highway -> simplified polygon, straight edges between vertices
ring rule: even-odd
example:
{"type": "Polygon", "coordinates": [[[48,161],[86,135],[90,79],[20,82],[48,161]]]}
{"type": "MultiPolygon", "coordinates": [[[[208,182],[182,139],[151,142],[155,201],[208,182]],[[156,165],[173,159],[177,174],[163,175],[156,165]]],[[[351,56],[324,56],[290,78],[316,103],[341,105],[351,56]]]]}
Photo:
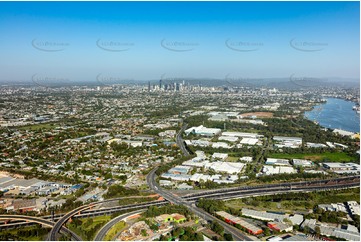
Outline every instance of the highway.
{"type": "MultiPolygon", "coordinates": [[[[56,240],[56,236],[62,226],[72,217],[94,206],[105,202],[109,202],[111,200],[104,200],[106,201],[102,201],[91,203],[90,204],[81,206],[69,212],[63,216],[56,222],[54,226],[50,232],[48,237],[47,240],[50,241],[54,241],[56,240]]],[[[110,208],[97,209],[88,212],[89,214],[93,213],[97,213],[101,215],[123,211],[131,209],[135,209],[140,208],[138,209],[150,207],[148,206],[153,205],[163,205],[167,203],[166,201],[156,201],[152,202],[149,202],[137,204],[118,206],[110,208]]],[[[115,199],[110,199],[113,200],[115,199]]]]}
{"type": "Polygon", "coordinates": [[[84,210],[89,209],[91,205],[83,205],[69,212],[59,219],[54,225],[48,236],[47,240],[50,241],[56,241],[57,239],[56,237],[58,233],[64,224],[72,217],[76,214],[79,213],[84,210]]]}
{"type": "Polygon", "coordinates": [[[251,239],[245,235],[241,233],[241,231],[234,227],[215,217],[209,214],[203,210],[197,207],[192,205],[193,204],[184,199],[180,197],[174,195],[167,191],[165,191],[156,183],[155,178],[155,173],[157,169],[158,168],[154,168],[147,176],[147,181],[150,188],[169,201],[169,202],[180,205],[184,205],[186,207],[195,214],[200,217],[206,220],[207,221],[216,221],[222,225],[227,233],[231,234],[234,240],[243,241],[251,241],[251,239]]]}
{"type": "MultiPolygon", "coordinates": [[[[205,191],[180,197],[175,196],[168,191],[160,190],[158,184],[151,185],[152,189],[169,201],[178,204],[182,204],[188,207],[194,202],[203,197],[205,198],[220,199],[224,200],[247,197],[292,192],[304,192],[324,190],[335,189],[341,189],[355,187],[359,187],[360,177],[358,176],[353,176],[351,177],[347,177],[309,181],[273,184],[250,186],[228,188],[205,191]]],[[[75,213],[72,213],[75,217],[80,218],[107,214],[134,209],[139,209],[146,208],[150,206],[162,206],[168,203],[167,201],[155,201],[138,204],[118,206],[110,208],[95,209],[86,211],[84,211],[94,205],[116,200],[120,200],[117,198],[94,203],[77,208],[75,213]]],[[[147,179],[148,184],[153,184],[151,179],[154,179],[156,168],[148,174],[147,179]]],[[[14,224],[0,225],[0,229],[4,229],[10,227],[25,225],[25,222],[14,224]]],[[[66,216],[63,214],[54,215],[54,220],[59,220],[66,216]]],[[[44,220],[51,219],[51,216],[45,216],[43,217],[29,217],[32,218],[39,218],[44,220]]],[[[25,221],[34,222],[33,220],[27,219],[25,221]]],[[[71,217],[67,216],[66,220],[71,217]]],[[[194,211],[194,213],[198,215],[198,213],[194,211]]],[[[199,216],[203,217],[203,213],[199,216]]]]}
{"type": "Polygon", "coordinates": [[[251,186],[236,187],[219,189],[204,191],[197,193],[189,194],[182,197],[188,200],[196,200],[200,198],[213,198],[219,196],[221,193],[222,195],[229,194],[235,194],[238,192],[265,192],[270,189],[274,189],[285,190],[293,191],[298,188],[301,189],[306,190],[311,187],[327,187],[334,184],[339,184],[340,186],[349,184],[358,185],[359,187],[360,177],[358,176],[352,176],[350,177],[336,178],[330,179],[318,180],[298,182],[278,183],[274,184],[270,184],[251,186]]]}
{"type": "MultiPolygon", "coordinates": [[[[54,222],[38,217],[27,216],[23,215],[0,215],[0,219],[3,220],[22,220],[32,222],[50,227],[52,227],[54,226],[54,222]]],[[[82,238],[81,238],[73,232],[72,231],[67,229],[68,228],[61,228],[61,232],[66,235],[71,235],[71,238],[74,240],[78,241],[82,241],[82,238]]]]}
{"type": "Polygon", "coordinates": [[[181,150],[184,156],[188,156],[190,155],[188,150],[186,148],[184,144],[184,142],[182,138],[182,133],[186,130],[187,126],[187,125],[188,124],[184,123],[180,131],[177,133],[176,138],[176,142],[179,147],[181,150]]]}
{"type": "Polygon", "coordinates": [[[142,213],[146,209],[141,209],[143,210],[139,210],[124,214],[118,216],[111,220],[100,229],[95,237],[94,241],[103,241],[103,240],[107,233],[114,225],[128,217],[134,215],[142,213]]]}

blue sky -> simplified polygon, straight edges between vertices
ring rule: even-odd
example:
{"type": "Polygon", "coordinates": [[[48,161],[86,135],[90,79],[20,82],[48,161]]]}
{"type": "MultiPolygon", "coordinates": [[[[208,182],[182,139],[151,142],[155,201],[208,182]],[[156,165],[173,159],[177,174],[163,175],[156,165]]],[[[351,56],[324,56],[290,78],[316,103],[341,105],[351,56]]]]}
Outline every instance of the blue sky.
{"type": "Polygon", "coordinates": [[[31,80],[32,76],[65,79],[77,81],[92,81],[100,74],[104,77],[119,79],[138,79],[142,80],[159,79],[162,74],[168,77],[224,78],[228,74],[235,77],[255,78],[299,76],[318,77],[339,77],[358,78],[360,74],[359,38],[360,34],[359,17],[359,2],[152,2],[49,2],[0,2],[0,70],[0,80],[31,80]]]}

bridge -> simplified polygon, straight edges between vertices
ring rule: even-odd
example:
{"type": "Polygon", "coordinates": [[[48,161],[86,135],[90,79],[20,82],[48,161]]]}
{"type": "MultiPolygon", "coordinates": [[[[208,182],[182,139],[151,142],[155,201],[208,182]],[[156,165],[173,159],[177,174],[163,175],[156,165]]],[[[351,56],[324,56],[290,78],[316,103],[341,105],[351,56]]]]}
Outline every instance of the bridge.
{"type": "MultiPolygon", "coordinates": [[[[355,187],[359,187],[360,181],[360,176],[353,176],[351,177],[345,177],[329,179],[309,181],[284,183],[264,185],[238,187],[212,190],[187,195],[180,197],[176,197],[176,201],[172,198],[169,197],[170,192],[166,191],[164,198],[169,200],[174,203],[180,202],[184,205],[194,207],[190,205],[201,198],[218,199],[226,200],[231,199],[284,193],[295,192],[307,192],[337,189],[342,189],[355,187]]],[[[63,226],[72,216],[81,218],[84,217],[95,216],[119,212],[145,208],[152,206],[162,206],[169,203],[168,201],[155,201],[143,203],[111,207],[112,208],[105,208],[88,210],[99,204],[118,200],[123,198],[116,198],[93,203],[79,207],[66,214],[55,215],[54,220],[60,221],[56,230],[54,230],[55,223],[48,221],[52,216],[36,217],[26,217],[29,218],[41,219],[50,222],[48,226],[53,227],[52,232],[57,231],[54,235],[58,233],[63,226]]],[[[23,219],[19,219],[27,222],[15,224],[0,225],[0,228],[4,228],[17,225],[21,226],[31,222],[39,223],[39,220],[23,219]]],[[[157,193],[158,184],[156,184],[151,186],[157,193]]],[[[154,175],[155,170],[153,170],[148,174],[154,175]]],[[[151,181],[150,177],[147,177],[147,182],[151,181]]],[[[76,234],[74,237],[73,235],[74,241],[76,236],[79,238],[76,234]]],[[[50,233],[48,238],[50,240],[50,233]]]]}
{"type": "MultiPolygon", "coordinates": [[[[27,216],[23,215],[0,215],[0,220],[7,220],[5,221],[14,220],[19,220],[29,222],[35,222],[35,223],[50,227],[52,227],[54,226],[54,222],[38,217],[27,216]]],[[[82,241],[82,238],[81,238],[73,232],[70,230],[64,227],[62,227],[60,231],[62,232],[60,233],[67,235],[71,235],[71,238],[76,241],[82,241]]]]}

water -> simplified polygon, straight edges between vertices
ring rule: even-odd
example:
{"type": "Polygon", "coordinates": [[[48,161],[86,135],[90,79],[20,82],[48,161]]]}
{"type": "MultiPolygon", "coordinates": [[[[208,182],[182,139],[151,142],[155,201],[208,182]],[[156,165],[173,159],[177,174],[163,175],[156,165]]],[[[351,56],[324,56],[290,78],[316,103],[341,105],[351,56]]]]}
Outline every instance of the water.
{"type": "Polygon", "coordinates": [[[305,117],[312,121],[316,121],[322,126],[327,128],[336,129],[340,129],[353,132],[360,132],[360,115],[356,111],[351,108],[356,104],[352,102],[334,98],[327,98],[327,103],[315,106],[312,111],[305,112],[305,117]]]}

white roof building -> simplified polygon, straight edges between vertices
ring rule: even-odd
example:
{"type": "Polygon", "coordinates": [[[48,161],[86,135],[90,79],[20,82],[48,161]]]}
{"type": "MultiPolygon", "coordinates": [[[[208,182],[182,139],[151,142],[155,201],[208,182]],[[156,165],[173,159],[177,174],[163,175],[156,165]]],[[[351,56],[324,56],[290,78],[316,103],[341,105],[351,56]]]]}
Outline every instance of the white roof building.
{"type": "Polygon", "coordinates": [[[224,142],[216,142],[212,144],[212,148],[224,148],[228,149],[232,148],[230,145],[224,142]]]}
{"type": "Polygon", "coordinates": [[[186,135],[190,135],[188,134],[193,133],[200,135],[208,136],[212,136],[217,135],[221,133],[221,129],[215,128],[207,128],[202,125],[201,125],[197,127],[192,127],[184,131],[186,135]]]}
{"type": "Polygon", "coordinates": [[[211,145],[211,142],[204,140],[191,140],[190,143],[187,143],[187,141],[186,141],[187,145],[191,145],[203,147],[206,147],[211,145]]]}
{"type": "Polygon", "coordinates": [[[207,175],[198,173],[194,173],[196,174],[192,175],[190,179],[191,181],[200,182],[201,180],[206,181],[211,181],[220,179],[221,175],[207,175]]]}
{"type": "Polygon", "coordinates": [[[333,203],[329,204],[319,204],[318,207],[326,211],[331,211],[342,212],[347,213],[347,211],[346,206],[342,203],[333,203]]]}
{"type": "Polygon", "coordinates": [[[223,141],[236,142],[238,141],[238,137],[230,136],[221,136],[217,139],[220,141],[223,141]]]}
{"type": "Polygon", "coordinates": [[[336,173],[359,173],[360,171],[360,165],[355,163],[344,163],[334,162],[330,162],[328,163],[323,163],[323,167],[324,167],[327,169],[331,170],[336,173]]]}
{"type": "Polygon", "coordinates": [[[220,122],[227,121],[229,119],[226,115],[222,114],[216,114],[218,115],[214,115],[207,120],[214,121],[219,121],[217,122],[222,121],[220,122]]]}
{"type": "Polygon", "coordinates": [[[292,148],[297,148],[302,145],[302,138],[296,137],[289,137],[279,136],[275,136],[274,135],[273,140],[277,142],[277,144],[275,144],[276,147],[281,148],[285,147],[292,148]]]}
{"type": "Polygon", "coordinates": [[[325,143],[331,148],[335,148],[335,145],[332,144],[334,143],[328,142],[325,143]]]}
{"type": "Polygon", "coordinates": [[[285,166],[290,166],[289,160],[285,159],[271,158],[267,158],[266,162],[264,163],[267,165],[285,166]]]}
{"type": "Polygon", "coordinates": [[[194,159],[183,162],[182,165],[187,166],[195,167],[202,168],[200,167],[205,167],[206,164],[211,163],[207,160],[199,161],[194,160],[195,158],[194,159]]]}
{"type": "Polygon", "coordinates": [[[333,132],[339,134],[343,136],[353,136],[354,134],[355,133],[351,132],[339,129],[334,129],[333,132]]]}
{"type": "Polygon", "coordinates": [[[235,137],[250,138],[260,138],[264,136],[262,135],[260,135],[256,133],[252,133],[236,132],[224,132],[223,131],[222,136],[231,136],[235,137]]]}
{"type": "Polygon", "coordinates": [[[256,138],[243,138],[240,142],[240,144],[251,145],[256,145],[259,140],[256,138]]]}
{"type": "Polygon", "coordinates": [[[354,215],[355,214],[360,216],[360,205],[355,201],[348,201],[347,204],[350,210],[352,215],[354,215]]]}
{"type": "Polygon", "coordinates": [[[243,161],[249,163],[247,162],[252,162],[253,160],[253,158],[249,156],[246,156],[242,157],[238,160],[243,161]]]}
{"type": "Polygon", "coordinates": [[[195,151],[196,156],[199,158],[206,159],[206,156],[204,151],[196,150],[198,151],[195,151]]]}
{"type": "Polygon", "coordinates": [[[319,223],[314,219],[305,219],[301,226],[303,228],[306,226],[310,227],[314,231],[317,225],[320,229],[320,233],[323,235],[329,236],[333,236],[339,238],[341,238],[352,241],[360,241],[360,235],[358,231],[357,232],[346,230],[348,229],[343,229],[331,226],[327,224],[319,223]]]}
{"type": "Polygon", "coordinates": [[[264,167],[263,165],[262,172],[266,175],[271,175],[285,173],[291,174],[293,173],[297,173],[297,172],[293,167],[283,166],[269,166],[265,165],[264,167]]]}
{"type": "Polygon", "coordinates": [[[309,160],[299,159],[293,159],[293,161],[292,162],[294,166],[310,167],[314,166],[313,165],[313,162],[309,160]]]}
{"type": "Polygon", "coordinates": [[[228,158],[228,154],[224,153],[214,153],[212,156],[213,159],[224,160],[226,160],[228,158]]]}
{"type": "Polygon", "coordinates": [[[279,136],[275,136],[274,135],[273,140],[277,141],[288,142],[295,142],[302,143],[302,138],[298,137],[291,137],[279,136]]]}
{"type": "Polygon", "coordinates": [[[327,145],[320,143],[316,143],[306,142],[306,146],[310,148],[323,148],[328,147],[327,145]]]}
{"type": "Polygon", "coordinates": [[[245,165],[244,163],[228,162],[213,162],[205,165],[205,168],[214,170],[217,172],[224,172],[229,174],[240,173],[245,165]]]}
{"type": "Polygon", "coordinates": [[[190,175],[176,174],[166,173],[164,173],[160,176],[163,178],[170,178],[171,180],[180,181],[188,181],[191,177],[190,175]]]}

